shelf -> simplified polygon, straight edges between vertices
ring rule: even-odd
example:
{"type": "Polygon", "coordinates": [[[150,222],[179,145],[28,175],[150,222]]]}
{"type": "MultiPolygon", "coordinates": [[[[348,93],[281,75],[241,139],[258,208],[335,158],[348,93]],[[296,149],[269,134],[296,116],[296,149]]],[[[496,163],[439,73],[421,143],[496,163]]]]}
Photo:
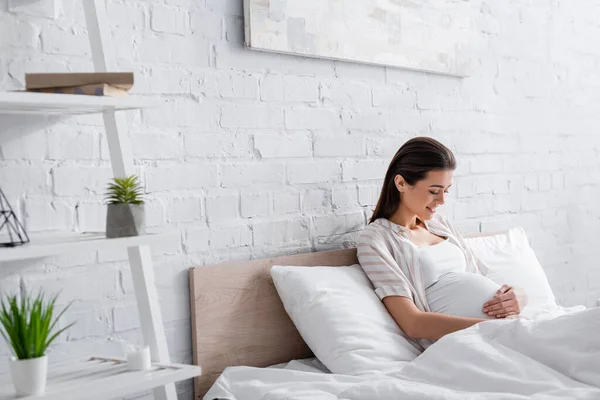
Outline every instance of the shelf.
{"type": "Polygon", "coordinates": [[[113,111],[138,109],[142,108],[155,107],[161,104],[160,101],[133,96],[131,97],[120,97],[98,96],[40,93],[26,92],[0,92],[0,114],[26,114],[49,115],[75,115],[97,113],[103,113],[113,111]]]}
{"type": "Polygon", "coordinates": [[[180,234],[177,232],[169,232],[165,233],[152,233],[144,235],[120,238],[106,238],[104,233],[86,233],[80,234],[76,233],[68,234],[40,235],[29,235],[30,239],[29,243],[20,246],[12,247],[0,247],[0,262],[38,258],[72,252],[80,252],[102,250],[111,250],[149,244],[159,243],[170,237],[180,234]]]}
{"type": "MultiPolygon", "coordinates": [[[[68,361],[48,365],[48,379],[45,395],[39,396],[22,397],[18,400],[67,400],[101,400],[119,398],[155,388],[166,384],[196,377],[201,375],[201,368],[197,366],[178,364],[163,365],[155,363],[150,371],[128,371],[125,360],[107,358],[93,357],[88,359],[77,361],[68,361]]],[[[4,376],[0,383],[0,400],[11,400],[16,398],[10,375],[4,376]]]]}

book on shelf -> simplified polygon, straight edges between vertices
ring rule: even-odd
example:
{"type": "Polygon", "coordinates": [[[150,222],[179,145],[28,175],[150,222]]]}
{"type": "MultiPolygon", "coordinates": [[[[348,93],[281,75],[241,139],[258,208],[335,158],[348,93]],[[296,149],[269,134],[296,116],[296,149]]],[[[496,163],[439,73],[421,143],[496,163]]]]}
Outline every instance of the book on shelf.
{"type": "Polygon", "coordinates": [[[35,89],[58,88],[64,88],[79,87],[91,85],[100,85],[104,84],[127,91],[134,85],[134,77],[133,72],[111,72],[109,73],[26,73],[25,78],[26,90],[35,89]]]}
{"type": "Polygon", "coordinates": [[[68,87],[54,87],[42,88],[28,89],[25,91],[32,92],[50,93],[63,94],[88,95],[97,96],[126,97],[128,94],[127,90],[114,86],[106,84],[91,84],[87,85],[68,87]]]}

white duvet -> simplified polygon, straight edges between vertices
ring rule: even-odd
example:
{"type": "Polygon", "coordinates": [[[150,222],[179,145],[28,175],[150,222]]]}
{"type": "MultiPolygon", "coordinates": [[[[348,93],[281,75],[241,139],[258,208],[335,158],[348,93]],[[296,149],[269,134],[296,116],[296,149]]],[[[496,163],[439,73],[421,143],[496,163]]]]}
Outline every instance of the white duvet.
{"type": "Polygon", "coordinates": [[[501,320],[487,321],[465,330],[446,336],[427,349],[422,355],[399,370],[368,376],[347,376],[322,373],[310,368],[298,369],[285,369],[234,367],[227,368],[204,399],[222,398],[240,400],[294,400],[347,399],[355,400],[446,399],[600,399],[600,308],[570,312],[560,311],[537,320],[501,320]]]}

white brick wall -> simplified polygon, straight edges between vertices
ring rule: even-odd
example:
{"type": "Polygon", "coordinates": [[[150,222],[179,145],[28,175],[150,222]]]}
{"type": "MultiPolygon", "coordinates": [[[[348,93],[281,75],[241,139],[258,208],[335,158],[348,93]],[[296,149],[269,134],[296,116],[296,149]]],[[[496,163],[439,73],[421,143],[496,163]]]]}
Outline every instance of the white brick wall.
{"type": "MultiPolygon", "coordinates": [[[[467,232],[498,230],[518,224],[524,226],[562,304],[593,303],[600,296],[599,249],[595,242],[599,227],[600,117],[597,112],[600,86],[597,69],[600,51],[586,44],[600,29],[588,20],[588,11],[597,4],[591,0],[564,2],[484,2],[474,22],[481,32],[476,38],[472,76],[463,80],[389,68],[256,52],[243,48],[242,0],[172,0],[160,2],[108,0],[108,9],[119,68],[136,72],[135,92],[166,100],[162,108],[128,113],[136,165],[146,188],[149,226],[181,229],[181,240],[154,248],[163,308],[174,360],[190,360],[186,267],[222,261],[350,245],[372,212],[390,156],[408,138],[422,134],[438,138],[455,150],[460,165],[445,212],[467,232]]],[[[44,129],[42,121],[1,118],[4,131],[0,138],[0,185],[31,231],[95,230],[104,228],[102,195],[110,170],[99,116],[70,118],[44,129]]],[[[64,256],[0,268],[1,292],[24,288],[62,291],[63,300],[77,300],[70,315],[81,323],[56,346],[55,358],[120,352],[116,339],[140,337],[124,252],[64,256]]],[[[7,0],[0,0],[0,90],[21,89],[25,71],[84,71],[92,68],[80,2],[64,0],[54,19],[51,10],[10,12],[7,0]]],[[[183,398],[192,399],[188,387],[183,398]]]]}

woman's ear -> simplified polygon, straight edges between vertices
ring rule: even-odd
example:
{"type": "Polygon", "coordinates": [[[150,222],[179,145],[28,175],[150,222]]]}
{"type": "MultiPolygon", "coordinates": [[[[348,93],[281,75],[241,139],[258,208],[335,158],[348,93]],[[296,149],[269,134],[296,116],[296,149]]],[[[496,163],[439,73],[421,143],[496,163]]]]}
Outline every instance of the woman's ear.
{"type": "Polygon", "coordinates": [[[399,174],[395,176],[394,181],[396,187],[399,192],[402,193],[406,190],[407,184],[403,177],[399,174]]]}

